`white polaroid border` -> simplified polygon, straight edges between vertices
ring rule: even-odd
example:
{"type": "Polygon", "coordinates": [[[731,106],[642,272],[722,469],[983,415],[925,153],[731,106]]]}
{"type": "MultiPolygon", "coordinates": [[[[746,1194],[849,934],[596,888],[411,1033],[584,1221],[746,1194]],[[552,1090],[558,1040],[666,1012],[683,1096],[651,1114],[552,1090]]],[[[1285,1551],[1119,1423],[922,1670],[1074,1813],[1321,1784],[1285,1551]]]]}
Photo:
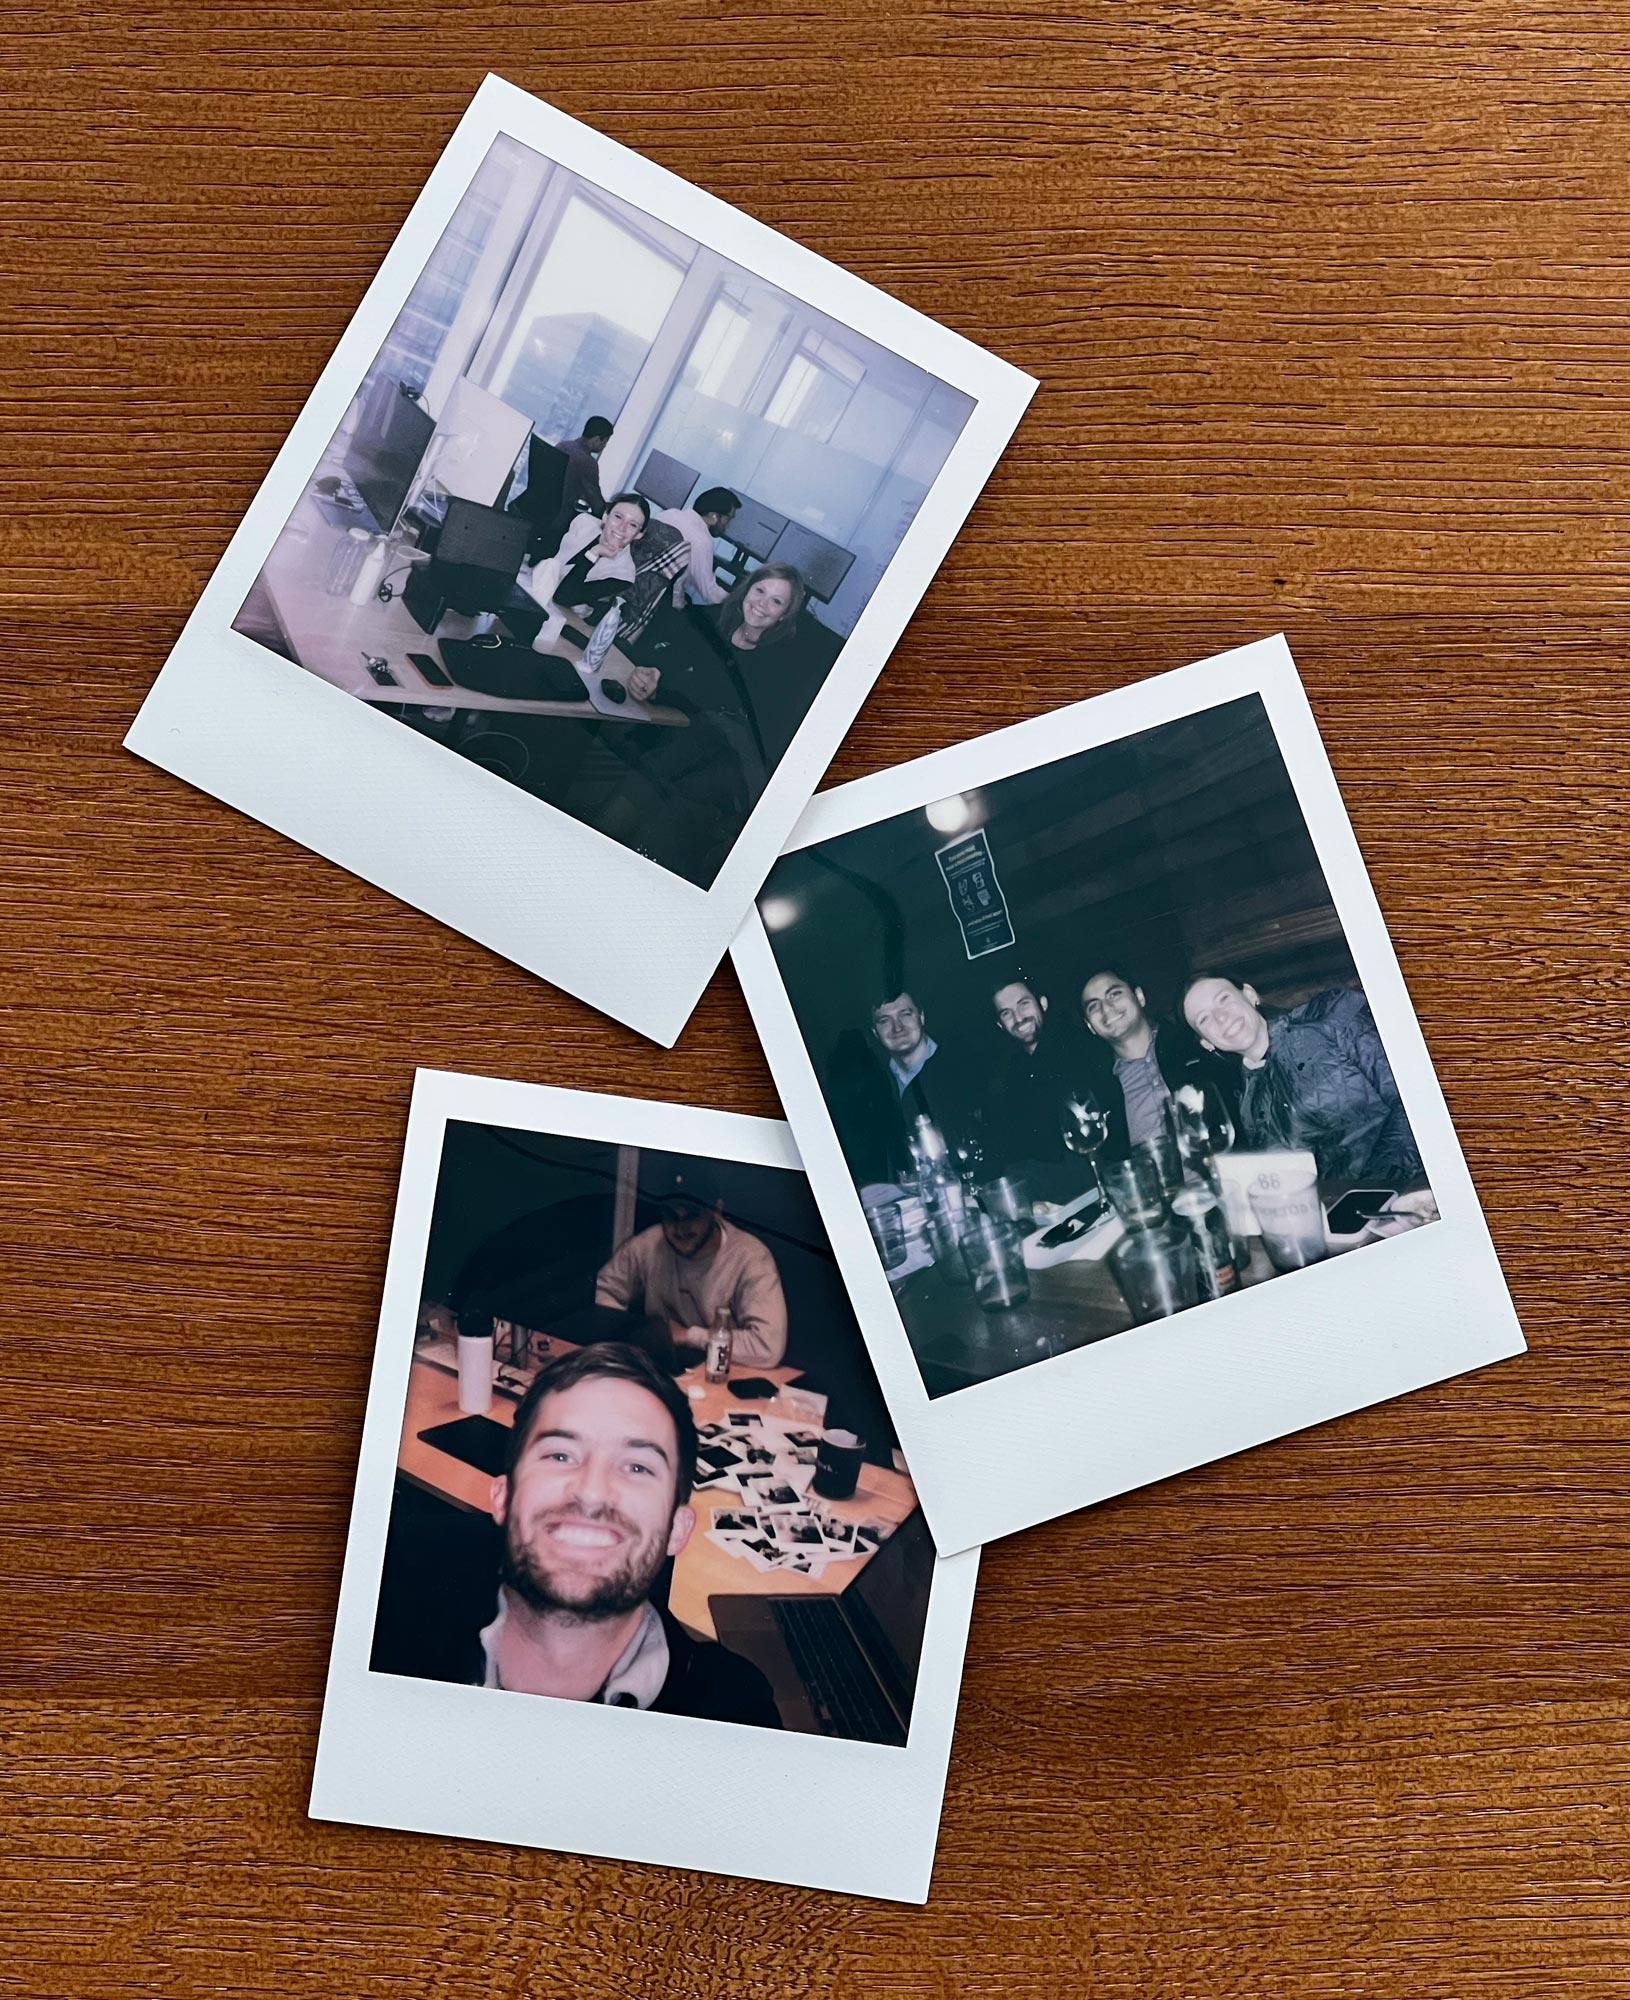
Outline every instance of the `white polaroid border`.
{"type": "Polygon", "coordinates": [[[421,1069],[415,1078],[309,1810],[313,1817],[606,1856],[912,1902],[927,1900],[977,1570],[977,1551],[936,1563],[908,1744],[900,1748],[432,1682],[370,1671],[369,1661],[425,1258],[447,1121],[463,1120],[802,1171],[788,1128],[777,1120],[421,1069]],[[761,1796],[788,1802],[738,1846],[713,1806],[720,1796],[761,1796]]]}
{"type": "Polygon", "coordinates": [[[1034,379],[799,244],[495,76],[479,87],[283,445],[125,739],[127,747],[667,1046],[675,1041],[744,913],[1007,444],[1036,386],[1034,379]],[[711,888],[702,890],[234,631],[232,623],[397,314],[492,142],[505,134],[805,300],[974,399],[976,408],[711,888]]]}
{"type": "Polygon", "coordinates": [[[988,735],[816,796],[796,828],[789,853],[956,794],[1254,693],[1264,702],[1420,1147],[1442,1220],[1307,1270],[933,1400],[928,1397],[757,908],[732,945],[734,962],[939,1549],[968,1548],[1203,1463],[1522,1351],[1524,1343],[1491,1240],[1342,799],[1286,642],[1279,635],[988,735]]]}

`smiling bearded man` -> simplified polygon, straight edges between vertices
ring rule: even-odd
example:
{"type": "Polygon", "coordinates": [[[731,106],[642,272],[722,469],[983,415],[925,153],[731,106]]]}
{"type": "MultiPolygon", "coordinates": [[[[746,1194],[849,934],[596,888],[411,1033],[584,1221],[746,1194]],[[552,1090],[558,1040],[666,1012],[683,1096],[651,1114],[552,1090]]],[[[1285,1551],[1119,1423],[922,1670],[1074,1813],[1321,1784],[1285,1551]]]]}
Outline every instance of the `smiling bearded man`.
{"type": "Polygon", "coordinates": [[[576,1350],[542,1368],[516,1413],[506,1470],[492,1482],[491,1513],[504,1533],[498,1614],[483,1631],[468,1677],[487,1687],[773,1727],[781,1723],[768,1683],[755,1667],[717,1644],[697,1641],[648,1598],[665,1561],[683,1551],[697,1523],[690,1504],[697,1436],[688,1401],[640,1348],[609,1342],[576,1350]]]}

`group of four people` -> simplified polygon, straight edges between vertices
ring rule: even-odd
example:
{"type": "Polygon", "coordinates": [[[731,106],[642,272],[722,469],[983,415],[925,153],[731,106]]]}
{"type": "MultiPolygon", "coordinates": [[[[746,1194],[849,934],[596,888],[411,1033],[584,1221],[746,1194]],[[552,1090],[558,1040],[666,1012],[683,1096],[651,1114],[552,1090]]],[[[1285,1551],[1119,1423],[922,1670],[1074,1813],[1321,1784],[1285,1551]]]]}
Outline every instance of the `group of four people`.
{"type": "Polygon", "coordinates": [[[1090,1091],[1107,1115],[1106,1155],[1115,1156],[1160,1134],[1177,1090],[1195,1085],[1241,1147],[1312,1151],[1322,1180],[1404,1189],[1422,1179],[1421,1157],[1367,1001],[1357,989],[1331,988],[1286,1009],[1269,1009],[1249,981],[1223,972],[1196,969],[1183,980],[1170,1017],[1152,1011],[1144,988],[1126,971],[1104,964],[1079,987],[1077,1020],[1061,1018],[1038,983],[1011,969],[994,976],[988,994],[1001,1041],[980,1049],[944,1047],[931,1035],[924,1010],[908,990],[879,995],[870,1011],[869,1034],[882,1060],[863,1070],[855,1037],[828,1074],[829,1097],[851,1170],[859,1183],[902,1180],[909,1172],[909,1128],[924,1114],[952,1139],[972,1139],[983,1155],[985,1172],[1023,1175],[1036,1196],[1060,1201],[1082,1191],[1085,1175],[1064,1139],[1064,1099],[1090,1091]]]}

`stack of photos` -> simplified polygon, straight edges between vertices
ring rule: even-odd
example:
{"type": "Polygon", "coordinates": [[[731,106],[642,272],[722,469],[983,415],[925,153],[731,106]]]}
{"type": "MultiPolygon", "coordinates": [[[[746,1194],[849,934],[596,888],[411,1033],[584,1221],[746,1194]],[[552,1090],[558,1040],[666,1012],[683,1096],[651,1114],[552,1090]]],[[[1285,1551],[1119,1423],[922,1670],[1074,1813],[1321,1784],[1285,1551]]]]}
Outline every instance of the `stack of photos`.
{"type": "Polygon", "coordinates": [[[672,1044],[728,949],[789,1121],[421,1071],[413,1097],[310,1808],[317,1817],[567,1849],[907,1900],[927,1897],[981,1543],[1521,1350],[1522,1338],[1439,1086],[1288,647],[1271,638],[812,797],[815,786],[1017,426],[1035,382],[970,342],[520,91],[489,77],[438,163],[127,736],[131,748],[660,1042],[672,1044]],[[733,1839],[711,1800],[760,1800],[752,1839],[733,1839]]]}

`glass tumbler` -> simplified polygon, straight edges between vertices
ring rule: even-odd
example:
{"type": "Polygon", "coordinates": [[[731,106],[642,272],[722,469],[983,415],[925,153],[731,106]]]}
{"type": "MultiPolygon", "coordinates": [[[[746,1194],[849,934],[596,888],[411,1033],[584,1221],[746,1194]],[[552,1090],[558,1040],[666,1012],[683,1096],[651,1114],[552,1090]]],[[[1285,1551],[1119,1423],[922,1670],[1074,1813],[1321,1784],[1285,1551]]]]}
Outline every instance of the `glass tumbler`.
{"type": "Polygon", "coordinates": [[[1030,1296],[1030,1285],[1023,1254],[1023,1240],[1013,1223],[977,1207],[968,1210],[960,1241],[961,1253],[978,1305],[989,1314],[1024,1306],[1030,1296]]]}

